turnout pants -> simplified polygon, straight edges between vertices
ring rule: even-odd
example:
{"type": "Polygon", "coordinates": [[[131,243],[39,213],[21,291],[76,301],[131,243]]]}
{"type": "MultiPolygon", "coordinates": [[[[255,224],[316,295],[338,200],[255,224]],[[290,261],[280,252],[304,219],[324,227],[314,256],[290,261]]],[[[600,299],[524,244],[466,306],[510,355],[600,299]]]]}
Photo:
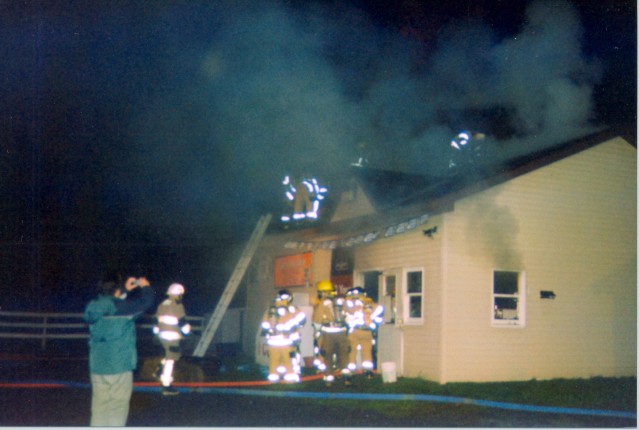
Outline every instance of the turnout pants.
{"type": "Polygon", "coordinates": [[[366,370],[373,370],[373,356],[372,352],[373,348],[373,333],[369,330],[355,329],[349,336],[350,351],[349,356],[349,366],[350,370],[355,370],[357,363],[357,353],[360,348],[361,354],[362,367],[366,370]]]}
{"type": "Polygon", "coordinates": [[[333,368],[335,364],[336,370],[342,371],[347,368],[348,364],[349,345],[346,330],[334,333],[326,332],[322,332],[319,342],[320,348],[320,354],[326,366],[325,374],[327,375],[335,373],[333,368]]]}
{"type": "Polygon", "coordinates": [[[161,343],[164,349],[165,355],[161,362],[160,379],[163,387],[170,387],[174,381],[173,375],[175,363],[177,361],[181,358],[181,349],[180,345],[181,339],[177,339],[171,340],[161,339],[161,343]]]}
{"type": "Polygon", "coordinates": [[[295,347],[291,345],[278,346],[272,345],[268,345],[269,365],[269,375],[282,375],[295,373],[294,372],[292,361],[292,356],[295,352],[295,347]]]}
{"type": "Polygon", "coordinates": [[[165,353],[165,358],[171,360],[178,361],[181,357],[181,347],[180,345],[181,339],[173,340],[167,340],[161,339],[161,343],[164,349],[165,353]]]}

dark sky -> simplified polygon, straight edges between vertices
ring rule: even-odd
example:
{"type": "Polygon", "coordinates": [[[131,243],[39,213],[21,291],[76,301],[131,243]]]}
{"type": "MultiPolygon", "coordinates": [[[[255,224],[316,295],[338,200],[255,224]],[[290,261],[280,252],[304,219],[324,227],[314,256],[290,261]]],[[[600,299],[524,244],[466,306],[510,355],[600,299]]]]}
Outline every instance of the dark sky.
{"type": "Polygon", "coordinates": [[[221,288],[235,262],[234,245],[245,241],[261,213],[278,212],[281,195],[280,180],[285,174],[308,173],[334,183],[361,154],[367,157],[371,166],[414,173],[442,174],[446,170],[450,139],[463,128],[484,131],[497,156],[526,152],[592,132],[601,127],[636,122],[636,4],[632,1],[382,1],[0,1],[0,89],[0,134],[2,141],[0,268],[3,289],[21,289],[0,303],[3,308],[42,309],[77,308],[103,269],[122,264],[148,273],[161,283],[177,280],[198,293],[201,308],[216,304],[210,292],[221,288]]]}

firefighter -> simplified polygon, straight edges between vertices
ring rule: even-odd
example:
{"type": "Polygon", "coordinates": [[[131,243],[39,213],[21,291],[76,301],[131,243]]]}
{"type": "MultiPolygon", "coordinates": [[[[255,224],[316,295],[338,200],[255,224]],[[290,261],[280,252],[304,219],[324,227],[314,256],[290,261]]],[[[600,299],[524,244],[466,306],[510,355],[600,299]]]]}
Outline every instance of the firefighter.
{"type": "Polygon", "coordinates": [[[261,334],[265,337],[268,348],[269,362],[269,369],[268,380],[275,383],[281,380],[291,383],[300,381],[300,361],[299,346],[301,338],[299,330],[306,323],[306,315],[292,303],[292,296],[287,289],[283,289],[278,292],[273,304],[264,314],[261,325],[261,334]]]}
{"type": "Polygon", "coordinates": [[[333,285],[330,281],[324,280],[317,283],[318,298],[314,306],[313,317],[317,352],[314,362],[318,371],[324,374],[323,379],[328,386],[334,381],[336,371],[345,377],[346,382],[349,373],[348,364],[349,345],[347,335],[347,328],[343,297],[337,296],[333,285]]]}
{"type": "Polygon", "coordinates": [[[302,221],[306,219],[313,220],[317,219],[319,214],[320,205],[325,196],[327,188],[320,185],[316,178],[312,178],[303,177],[299,180],[287,175],[282,182],[285,187],[285,195],[290,204],[294,207],[291,215],[287,214],[282,216],[281,220],[285,222],[294,221],[302,221]]]}
{"type": "Polygon", "coordinates": [[[480,143],[486,138],[485,134],[478,132],[470,132],[465,130],[460,132],[450,143],[451,147],[456,150],[452,154],[449,160],[449,169],[453,169],[456,170],[471,167],[475,161],[482,157],[483,149],[480,143]]]}
{"type": "Polygon", "coordinates": [[[359,287],[355,287],[347,291],[346,298],[346,318],[349,329],[348,335],[350,348],[348,369],[349,367],[350,372],[355,372],[357,365],[357,357],[358,351],[360,351],[362,368],[369,378],[373,375],[374,365],[373,349],[375,344],[375,334],[379,325],[383,323],[383,318],[384,308],[367,296],[363,288],[359,287]]]}
{"type": "Polygon", "coordinates": [[[312,213],[312,205],[311,194],[313,191],[310,182],[304,179],[300,180],[286,176],[283,183],[286,189],[285,194],[287,198],[293,206],[293,210],[292,215],[286,215],[282,217],[282,221],[299,221],[305,219],[309,213],[312,213]]]}
{"type": "Polygon", "coordinates": [[[295,195],[293,203],[293,219],[298,220],[306,218],[308,215],[312,213],[312,205],[311,194],[313,190],[308,180],[302,179],[295,184],[295,195]]]}
{"type": "Polygon", "coordinates": [[[179,393],[172,385],[174,380],[173,373],[175,362],[181,358],[181,348],[180,343],[184,336],[190,334],[191,330],[191,325],[187,322],[185,310],[182,301],[185,290],[184,286],[177,283],[172,283],[167,290],[167,297],[158,307],[156,313],[157,324],[153,328],[153,332],[158,338],[164,349],[165,354],[160,367],[156,373],[161,382],[163,395],[172,395],[179,393]]]}

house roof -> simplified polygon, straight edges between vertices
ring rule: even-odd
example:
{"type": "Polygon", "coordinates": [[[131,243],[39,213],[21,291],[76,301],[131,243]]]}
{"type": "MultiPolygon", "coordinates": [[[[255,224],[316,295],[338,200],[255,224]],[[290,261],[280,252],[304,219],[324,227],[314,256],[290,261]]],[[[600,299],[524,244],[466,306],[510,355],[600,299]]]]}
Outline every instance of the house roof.
{"type": "Polygon", "coordinates": [[[545,166],[559,160],[580,152],[618,136],[622,137],[636,148],[636,135],[628,130],[613,130],[609,129],[551,147],[491,164],[487,164],[473,168],[466,169],[458,174],[448,176],[434,177],[358,167],[354,167],[354,174],[358,182],[378,211],[430,201],[457,199],[463,190],[469,190],[463,195],[468,195],[488,186],[492,186],[545,166]]]}
{"type": "MultiPolygon", "coordinates": [[[[434,177],[363,167],[352,167],[353,177],[364,192],[375,209],[375,214],[330,223],[321,221],[312,227],[291,232],[292,236],[305,240],[312,240],[318,237],[342,237],[366,234],[367,232],[384,231],[387,226],[401,228],[404,221],[409,220],[415,224],[424,214],[433,215],[451,210],[456,200],[504,182],[585,150],[618,136],[622,137],[636,148],[636,131],[634,126],[627,129],[619,130],[609,129],[538,151],[492,164],[487,164],[471,169],[465,169],[464,173],[440,177],[434,177]]],[[[328,211],[336,208],[334,204],[326,206],[328,211]]],[[[331,217],[324,213],[325,220],[331,217]]]]}

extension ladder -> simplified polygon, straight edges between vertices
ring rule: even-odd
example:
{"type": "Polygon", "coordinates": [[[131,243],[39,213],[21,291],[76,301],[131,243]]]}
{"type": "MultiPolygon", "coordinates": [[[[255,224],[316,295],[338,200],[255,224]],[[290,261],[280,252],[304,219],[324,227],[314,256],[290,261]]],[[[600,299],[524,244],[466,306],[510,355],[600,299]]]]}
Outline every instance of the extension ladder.
{"type": "Polygon", "coordinates": [[[194,351],[193,356],[200,357],[204,356],[212,340],[237,289],[266,230],[271,220],[271,213],[261,216],[235,268],[215,309],[206,326],[203,330],[199,341],[194,351]]]}

